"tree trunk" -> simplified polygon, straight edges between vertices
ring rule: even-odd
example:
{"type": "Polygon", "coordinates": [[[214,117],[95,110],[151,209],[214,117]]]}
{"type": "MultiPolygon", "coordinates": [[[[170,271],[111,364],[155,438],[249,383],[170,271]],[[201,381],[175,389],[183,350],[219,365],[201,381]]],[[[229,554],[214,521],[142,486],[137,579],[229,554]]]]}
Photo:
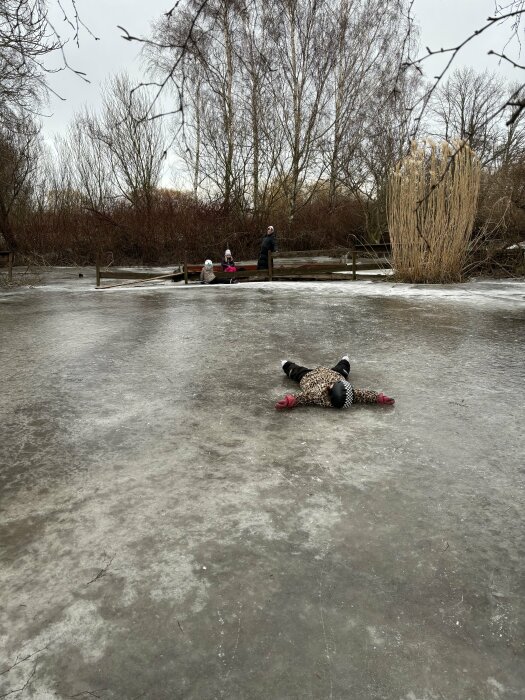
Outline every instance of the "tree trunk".
{"type": "Polygon", "coordinates": [[[18,250],[18,246],[15,235],[9,220],[9,215],[3,203],[0,201],[0,233],[3,237],[6,243],[8,249],[14,252],[18,250]]]}
{"type": "Polygon", "coordinates": [[[225,214],[229,214],[232,202],[233,184],[233,168],[234,146],[233,123],[233,49],[230,28],[228,24],[228,16],[227,13],[224,19],[223,34],[226,56],[226,77],[225,94],[224,117],[224,126],[227,142],[225,169],[224,178],[224,210],[225,214]]]}

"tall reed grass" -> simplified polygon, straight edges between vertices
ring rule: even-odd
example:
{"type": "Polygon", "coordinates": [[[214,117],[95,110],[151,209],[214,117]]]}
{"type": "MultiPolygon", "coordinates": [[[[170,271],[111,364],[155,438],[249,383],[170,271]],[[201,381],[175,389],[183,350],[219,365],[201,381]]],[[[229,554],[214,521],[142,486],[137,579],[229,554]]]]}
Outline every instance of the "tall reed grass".
{"type": "Polygon", "coordinates": [[[464,267],[477,208],[481,168],[479,160],[465,142],[452,143],[427,141],[422,144],[413,143],[409,155],[399,162],[389,179],[388,196],[388,217],[392,254],[392,263],[397,279],[408,282],[439,283],[460,281],[464,267]]]}

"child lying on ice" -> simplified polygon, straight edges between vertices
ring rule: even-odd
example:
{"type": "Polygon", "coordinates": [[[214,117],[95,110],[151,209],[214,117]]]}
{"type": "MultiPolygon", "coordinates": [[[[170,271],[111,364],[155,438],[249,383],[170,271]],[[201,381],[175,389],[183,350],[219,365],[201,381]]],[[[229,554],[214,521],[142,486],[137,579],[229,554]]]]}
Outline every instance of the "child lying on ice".
{"type": "Polygon", "coordinates": [[[344,356],[332,369],[321,367],[310,369],[298,365],[290,361],[282,361],[282,369],[289,378],[299,383],[301,391],[298,395],[288,394],[274,406],[279,410],[293,408],[294,406],[317,405],[326,407],[345,408],[357,403],[391,405],[395,403],[394,399],[372,390],[355,389],[347,380],[350,370],[350,362],[348,356],[344,356]]]}

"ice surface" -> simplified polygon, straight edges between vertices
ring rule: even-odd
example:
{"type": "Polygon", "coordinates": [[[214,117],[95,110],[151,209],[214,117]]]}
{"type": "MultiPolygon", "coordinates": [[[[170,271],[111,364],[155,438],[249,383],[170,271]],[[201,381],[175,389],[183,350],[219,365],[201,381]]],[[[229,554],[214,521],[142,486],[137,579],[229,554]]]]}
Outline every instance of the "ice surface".
{"type": "Polygon", "coordinates": [[[0,556],[0,695],[26,686],[16,699],[98,695],[105,698],[360,698],[418,698],[506,700],[521,697],[525,686],[524,390],[525,288],[524,281],[475,281],[462,285],[429,286],[367,281],[258,283],[219,287],[165,283],[95,291],[93,270],[52,269],[33,287],[0,290],[2,401],[0,556]],[[308,407],[278,414],[274,401],[296,388],[283,374],[279,361],[285,356],[305,364],[332,364],[348,351],[352,364],[351,382],[395,396],[396,407],[358,407],[345,411],[308,407]]]}

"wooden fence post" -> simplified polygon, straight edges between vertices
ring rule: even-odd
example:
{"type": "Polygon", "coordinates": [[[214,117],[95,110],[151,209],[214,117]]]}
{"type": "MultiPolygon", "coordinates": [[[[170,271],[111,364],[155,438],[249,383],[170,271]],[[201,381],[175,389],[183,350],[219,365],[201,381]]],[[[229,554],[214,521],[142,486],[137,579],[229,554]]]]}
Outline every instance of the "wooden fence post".
{"type": "Polygon", "coordinates": [[[269,250],[268,255],[268,263],[269,281],[273,281],[273,252],[269,250]]]}
{"type": "Polygon", "coordinates": [[[8,258],[8,278],[9,282],[12,282],[13,269],[14,259],[14,253],[10,251],[8,258]]]}
{"type": "Polygon", "coordinates": [[[96,261],[96,287],[100,287],[100,260],[99,255],[97,252],[96,261]]]}
{"type": "Polygon", "coordinates": [[[184,255],[183,271],[184,273],[184,281],[185,285],[188,285],[188,271],[187,258],[187,254],[185,250],[184,255]]]}
{"type": "Polygon", "coordinates": [[[357,273],[356,275],[357,269],[357,253],[354,249],[352,252],[352,279],[355,280],[357,279],[357,273]]]}

